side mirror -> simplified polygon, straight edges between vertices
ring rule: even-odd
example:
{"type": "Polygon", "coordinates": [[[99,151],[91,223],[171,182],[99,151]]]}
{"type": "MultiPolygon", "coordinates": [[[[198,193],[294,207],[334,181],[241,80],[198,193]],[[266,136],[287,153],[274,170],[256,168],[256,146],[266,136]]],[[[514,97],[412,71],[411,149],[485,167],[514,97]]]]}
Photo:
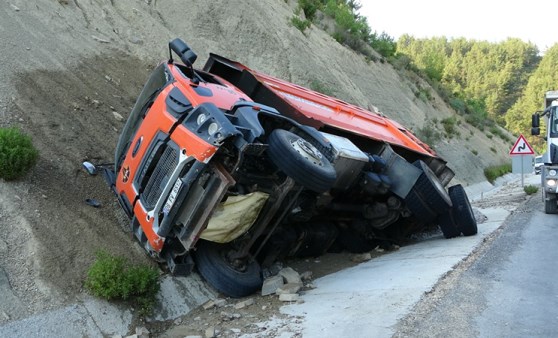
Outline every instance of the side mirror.
{"type": "MultiPolygon", "coordinates": [[[[169,42],[169,49],[175,52],[180,58],[187,66],[191,67],[196,60],[197,56],[183,40],[177,38],[169,42]]],[[[172,61],[172,55],[171,58],[172,61]]]]}
{"type": "MultiPolygon", "coordinates": [[[[532,127],[538,129],[540,125],[540,115],[537,113],[533,114],[532,115],[532,127]]],[[[539,132],[536,133],[538,134],[531,134],[534,135],[539,135],[539,132]]]]}
{"type": "Polygon", "coordinates": [[[531,128],[531,135],[540,135],[540,128],[538,127],[535,127],[531,128]]]}

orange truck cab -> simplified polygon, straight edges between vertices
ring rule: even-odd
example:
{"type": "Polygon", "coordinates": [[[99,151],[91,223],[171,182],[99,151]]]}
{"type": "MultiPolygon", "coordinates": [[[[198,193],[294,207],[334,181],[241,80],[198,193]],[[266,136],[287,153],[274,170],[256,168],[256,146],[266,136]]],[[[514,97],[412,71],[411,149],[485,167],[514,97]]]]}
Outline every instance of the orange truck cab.
{"type": "Polygon", "coordinates": [[[197,55],[181,39],[169,42],[170,58],[153,71],[129,116],[116,147],[114,172],[108,174],[109,181],[122,207],[131,219],[131,228],[136,238],[151,256],[167,266],[172,273],[188,274],[195,265],[202,276],[219,291],[229,296],[240,297],[253,293],[261,286],[263,275],[274,262],[290,257],[317,256],[329,251],[365,252],[381,244],[400,243],[410,235],[427,227],[439,225],[446,238],[476,232],[476,223],[461,185],[444,189],[453,176],[445,161],[404,127],[380,114],[252,70],[238,62],[211,54],[202,71],[193,67],[197,55]],[[182,62],[173,60],[173,51],[182,62]]]}

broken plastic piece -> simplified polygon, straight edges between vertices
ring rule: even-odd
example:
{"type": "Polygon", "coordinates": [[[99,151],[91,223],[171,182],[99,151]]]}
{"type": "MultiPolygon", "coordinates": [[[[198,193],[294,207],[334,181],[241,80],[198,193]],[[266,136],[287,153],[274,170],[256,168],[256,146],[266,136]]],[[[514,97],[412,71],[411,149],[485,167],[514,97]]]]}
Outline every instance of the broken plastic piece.
{"type": "Polygon", "coordinates": [[[90,175],[95,175],[97,174],[97,170],[96,166],[91,163],[87,161],[86,161],[82,164],[84,168],[90,175]]]}
{"type": "Polygon", "coordinates": [[[89,205],[93,207],[98,208],[102,205],[101,204],[98,200],[94,199],[89,199],[89,198],[84,201],[89,205]]]}

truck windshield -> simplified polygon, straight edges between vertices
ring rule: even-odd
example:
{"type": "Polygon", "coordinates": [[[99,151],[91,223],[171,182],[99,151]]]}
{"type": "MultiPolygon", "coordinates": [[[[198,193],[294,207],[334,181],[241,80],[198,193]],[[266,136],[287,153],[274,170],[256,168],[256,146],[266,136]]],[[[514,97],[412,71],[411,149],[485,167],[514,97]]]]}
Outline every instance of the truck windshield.
{"type": "Polygon", "coordinates": [[[555,137],[558,136],[558,117],[557,110],[558,106],[555,106],[551,108],[550,121],[550,131],[551,137],[555,137]]]}

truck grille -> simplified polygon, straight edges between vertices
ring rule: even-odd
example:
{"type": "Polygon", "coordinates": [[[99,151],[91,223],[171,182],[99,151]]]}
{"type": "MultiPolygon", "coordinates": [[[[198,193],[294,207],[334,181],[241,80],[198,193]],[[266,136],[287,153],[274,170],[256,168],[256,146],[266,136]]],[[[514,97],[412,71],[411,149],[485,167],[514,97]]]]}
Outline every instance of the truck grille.
{"type": "Polygon", "coordinates": [[[142,182],[147,182],[144,186],[143,194],[141,199],[144,205],[147,210],[152,210],[155,206],[170,178],[173,172],[178,165],[179,155],[178,149],[173,148],[169,145],[163,145],[155,152],[155,156],[149,165],[146,174],[147,176],[142,179],[142,182]]]}

